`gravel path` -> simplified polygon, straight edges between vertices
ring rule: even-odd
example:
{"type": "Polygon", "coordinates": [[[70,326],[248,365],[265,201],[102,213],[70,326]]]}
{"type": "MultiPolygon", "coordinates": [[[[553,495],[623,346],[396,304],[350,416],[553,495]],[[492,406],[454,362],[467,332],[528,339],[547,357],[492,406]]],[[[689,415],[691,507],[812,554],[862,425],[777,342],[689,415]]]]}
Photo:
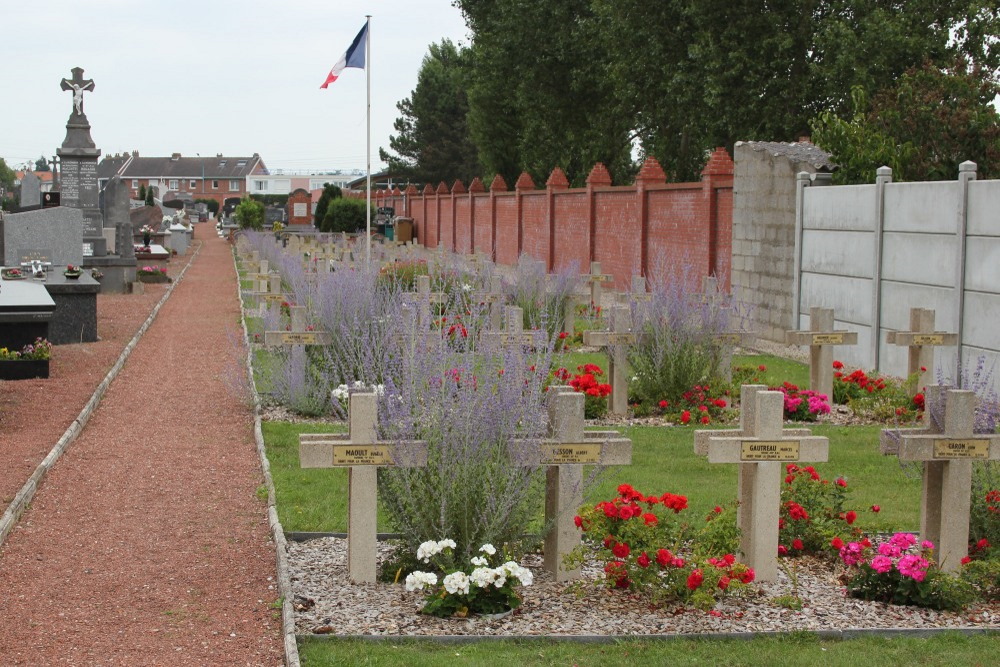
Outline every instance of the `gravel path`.
{"type": "MultiPolygon", "coordinates": [[[[229,245],[200,225],[195,238],[207,237],[197,258],[131,356],[82,434],[48,475],[27,512],[0,551],[0,654],[3,664],[278,665],[282,663],[280,625],[269,605],[277,598],[274,581],[275,558],[267,524],[266,506],[254,495],[262,479],[252,434],[252,410],[226,386],[244,355],[237,332],[239,309],[229,245]]],[[[15,490],[72,419],[163,292],[159,286],[149,286],[145,296],[102,299],[102,318],[115,311],[110,327],[98,329],[110,349],[102,352],[101,343],[57,348],[52,379],[16,391],[36,392],[29,402],[0,386],[5,413],[20,430],[15,440],[36,440],[35,449],[23,448],[13,474],[5,461],[3,479],[15,477],[15,490]],[[115,344],[110,333],[120,326],[124,333],[115,344]],[[60,359],[77,361],[71,368],[60,359]]]]}

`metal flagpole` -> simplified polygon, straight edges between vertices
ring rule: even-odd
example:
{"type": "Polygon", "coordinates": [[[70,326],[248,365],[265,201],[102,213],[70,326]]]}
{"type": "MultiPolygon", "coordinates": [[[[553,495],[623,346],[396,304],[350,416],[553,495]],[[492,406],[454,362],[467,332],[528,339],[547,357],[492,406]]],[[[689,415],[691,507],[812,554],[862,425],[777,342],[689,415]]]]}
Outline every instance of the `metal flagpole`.
{"type": "Polygon", "coordinates": [[[366,45],[366,80],[367,98],[366,121],[366,148],[367,170],[366,227],[366,265],[370,266],[371,258],[371,171],[370,144],[370,117],[371,113],[370,92],[371,48],[370,15],[366,15],[366,30],[367,34],[366,45]]]}

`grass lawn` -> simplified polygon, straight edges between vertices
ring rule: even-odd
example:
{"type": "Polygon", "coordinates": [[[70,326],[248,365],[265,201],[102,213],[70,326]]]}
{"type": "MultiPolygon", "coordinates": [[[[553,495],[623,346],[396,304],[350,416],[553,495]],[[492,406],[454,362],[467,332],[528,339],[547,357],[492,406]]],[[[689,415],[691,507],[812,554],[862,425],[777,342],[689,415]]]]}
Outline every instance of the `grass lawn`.
{"type": "Polygon", "coordinates": [[[351,640],[307,640],[299,644],[300,656],[305,667],[319,667],[331,665],[404,665],[418,667],[444,664],[499,667],[516,667],[550,665],[589,667],[602,667],[606,665],[761,665],[798,667],[804,665],[859,667],[870,665],[881,667],[886,664],[942,666],[995,664],[990,656],[1000,649],[1000,634],[965,636],[952,632],[927,638],[894,638],[870,637],[848,640],[824,640],[804,633],[781,637],[770,637],[751,640],[686,639],[670,640],[644,640],[626,639],[611,643],[593,644],[547,640],[518,640],[455,644],[400,640],[374,643],[351,640]]]}

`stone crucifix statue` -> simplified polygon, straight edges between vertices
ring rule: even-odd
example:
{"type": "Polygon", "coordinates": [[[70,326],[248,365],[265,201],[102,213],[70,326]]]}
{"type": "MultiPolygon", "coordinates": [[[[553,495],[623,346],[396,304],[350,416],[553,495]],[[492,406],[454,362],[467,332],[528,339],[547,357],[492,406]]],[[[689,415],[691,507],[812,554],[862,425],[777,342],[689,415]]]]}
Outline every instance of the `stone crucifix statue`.
{"type": "Polygon", "coordinates": [[[67,91],[73,91],[73,102],[76,115],[83,115],[83,91],[92,91],[96,88],[93,80],[83,80],[83,68],[76,67],[71,70],[73,75],[72,79],[63,79],[61,82],[61,89],[67,91]]]}

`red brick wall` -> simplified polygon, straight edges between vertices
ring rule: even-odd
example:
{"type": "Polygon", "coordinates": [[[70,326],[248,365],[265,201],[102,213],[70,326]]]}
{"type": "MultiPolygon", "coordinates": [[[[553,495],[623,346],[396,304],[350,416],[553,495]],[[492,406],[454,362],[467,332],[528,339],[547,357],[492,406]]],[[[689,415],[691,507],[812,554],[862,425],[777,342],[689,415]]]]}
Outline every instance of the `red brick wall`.
{"type": "MultiPolygon", "coordinates": [[[[587,188],[567,188],[563,173],[556,169],[542,190],[523,173],[512,191],[499,177],[487,189],[477,178],[467,191],[461,182],[449,188],[444,184],[408,194],[410,214],[417,224],[420,241],[427,247],[443,246],[466,254],[478,247],[494,254],[495,262],[514,265],[522,252],[547,263],[554,271],[576,263],[582,272],[588,271],[590,261],[600,261],[603,272],[613,275],[615,289],[627,289],[634,274],[666,280],[688,279],[697,290],[702,276],[714,274],[729,288],[733,198],[733,163],[724,149],[716,149],[706,164],[700,182],[668,184],[656,160],[648,158],[633,185],[612,187],[607,170],[599,163],[590,174],[587,188]],[[495,245],[491,224],[495,206],[495,245]]],[[[384,204],[402,209],[402,199],[386,195],[384,204]]]]}
{"type": "Polygon", "coordinates": [[[291,225],[312,225],[313,219],[311,201],[311,193],[303,189],[297,189],[290,194],[288,199],[287,206],[288,223],[291,225]],[[304,204],[306,213],[304,216],[294,216],[295,204],[304,204]]]}

